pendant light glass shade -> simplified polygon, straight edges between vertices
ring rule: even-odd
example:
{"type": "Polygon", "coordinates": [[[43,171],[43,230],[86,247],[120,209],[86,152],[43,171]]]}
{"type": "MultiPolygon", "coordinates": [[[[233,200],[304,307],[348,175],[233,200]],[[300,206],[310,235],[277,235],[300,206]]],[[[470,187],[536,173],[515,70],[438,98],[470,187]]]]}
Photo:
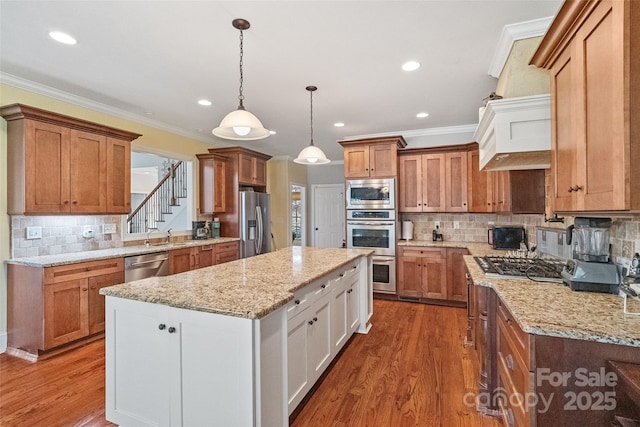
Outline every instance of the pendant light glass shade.
{"type": "Polygon", "coordinates": [[[256,140],[265,138],[270,136],[270,131],[264,128],[262,124],[258,118],[250,112],[243,109],[238,109],[231,112],[224,117],[219,126],[212,131],[213,135],[224,139],[237,140],[256,140]]]}
{"type": "Polygon", "coordinates": [[[224,139],[237,140],[254,140],[263,139],[271,135],[270,131],[264,127],[259,119],[254,115],[245,109],[243,103],[244,98],[243,91],[243,30],[250,28],[250,23],[243,19],[236,19],[231,23],[235,28],[240,30],[240,72],[239,103],[238,109],[229,113],[224,117],[219,126],[212,130],[213,135],[224,139]]]}
{"type": "Polygon", "coordinates": [[[315,146],[313,140],[313,92],[318,88],[314,86],[309,86],[305,89],[310,92],[310,113],[311,121],[310,119],[311,127],[310,125],[311,132],[310,145],[302,150],[294,161],[295,163],[311,165],[324,164],[330,163],[330,161],[321,149],[315,146]]]}

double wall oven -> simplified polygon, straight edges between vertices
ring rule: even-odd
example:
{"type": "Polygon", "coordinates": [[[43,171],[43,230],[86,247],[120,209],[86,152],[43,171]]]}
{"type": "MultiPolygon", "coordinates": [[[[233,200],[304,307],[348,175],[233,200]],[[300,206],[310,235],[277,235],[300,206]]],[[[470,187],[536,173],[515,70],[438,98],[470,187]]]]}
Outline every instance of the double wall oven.
{"type": "Polygon", "coordinates": [[[395,254],[396,236],[399,231],[394,202],[395,179],[377,179],[369,180],[347,181],[347,248],[371,249],[375,251],[372,258],[373,266],[373,288],[375,292],[389,293],[394,294],[396,290],[396,269],[395,254]]]}

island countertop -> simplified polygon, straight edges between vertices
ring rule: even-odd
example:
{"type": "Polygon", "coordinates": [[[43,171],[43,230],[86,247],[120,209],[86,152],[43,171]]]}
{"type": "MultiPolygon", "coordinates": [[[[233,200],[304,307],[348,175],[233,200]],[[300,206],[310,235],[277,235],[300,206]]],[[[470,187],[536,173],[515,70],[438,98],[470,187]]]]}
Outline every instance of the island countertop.
{"type": "Polygon", "coordinates": [[[208,312],[253,319],[261,318],[283,306],[293,298],[293,292],[309,284],[315,280],[361,257],[370,255],[374,251],[333,248],[288,247],[278,251],[165,277],[155,277],[103,288],[99,291],[102,295],[135,300],[197,311],[208,312]]]}

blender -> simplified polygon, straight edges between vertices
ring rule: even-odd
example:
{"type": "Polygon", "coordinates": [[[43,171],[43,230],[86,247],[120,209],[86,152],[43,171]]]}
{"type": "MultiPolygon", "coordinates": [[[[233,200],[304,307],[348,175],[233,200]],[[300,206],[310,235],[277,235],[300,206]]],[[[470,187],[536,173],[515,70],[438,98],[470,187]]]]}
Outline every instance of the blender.
{"type": "Polygon", "coordinates": [[[564,283],[573,290],[578,291],[605,292],[617,294],[621,278],[616,265],[609,262],[610,236],[610,230],[612,222],[610,218],[594,218],[576,217],[573,225],[567,229],[567,243],[572,245],[573,259],[567,262],[561,274],[564,283]]]}

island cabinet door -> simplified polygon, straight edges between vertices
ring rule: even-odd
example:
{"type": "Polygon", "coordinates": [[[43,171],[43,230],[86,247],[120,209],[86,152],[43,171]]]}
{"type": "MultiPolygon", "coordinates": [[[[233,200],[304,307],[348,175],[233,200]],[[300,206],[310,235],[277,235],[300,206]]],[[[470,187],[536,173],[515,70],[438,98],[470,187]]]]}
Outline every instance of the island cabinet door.
{"type": "Polygon", "coordinates": [[[331,311],[332,316],[331,325],[331,336],[332,344],[336,353],[339,351],[346,342],[350,336],[348,320],[348,293],[347,285],[348,283],[345,277],[340,277],[332,280],[333,291],[332,289],[331,311]]]}
{"type": "Polygon", "coordinates": [[[313,382],[310,376],[309,364],[307,362],[307,356],[309,352],[309,339],[308,330],[309,326],[306,314],[310,311],[308,309],[301,312],[288,320],[287,355],[288,399],[288,413],[291,414],[306,394],[313,382]]]}
{"type": "Polygon", "coordinates": [[[361,320],[360,309],[360,291],[361,287],[359,278],[355,275],[347,285],[347,318],[349,337],[358,329],[361,320]]]}
{"type": "Polygon", "coordinates": [[[333,352],[332,351],[330,326],[331,326],[330,294],[326,294],[315,302],[311,308],[311,324],[309,330],[309,360],[311,363],[312,374],[315,381],[324,371],[331,361],[333,352]]]}
{"type": "Polygon", "coordinates": [[[106,365],[106,419],[120,425],[150,426],[253,425],[255,409],[255,385],[261,382],[255,379],[253,320],[187,310],[107,296],[106,365]]]}

